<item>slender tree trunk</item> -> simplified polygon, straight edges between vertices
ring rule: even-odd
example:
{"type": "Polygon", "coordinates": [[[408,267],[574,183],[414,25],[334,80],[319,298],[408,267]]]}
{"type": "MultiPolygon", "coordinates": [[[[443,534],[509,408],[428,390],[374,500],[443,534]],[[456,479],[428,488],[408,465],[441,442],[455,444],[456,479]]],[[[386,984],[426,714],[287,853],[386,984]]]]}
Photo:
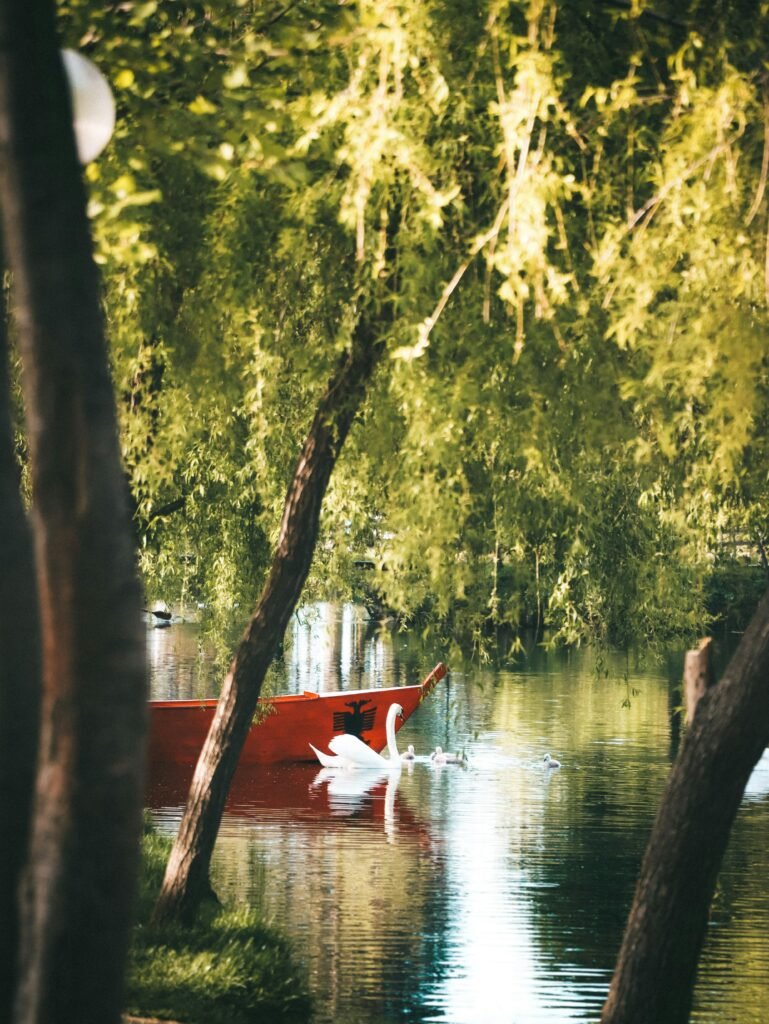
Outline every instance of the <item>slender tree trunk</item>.
{"type": "Polygon", "coordinates": [[[69,98],[55,35],[53,0],[2,0],[0,7],[0,188],[6,256],[13,274],[15,314],[18,322],[33,495],[32,518],[42,639],[42,697],[40,741],[30,849],[21,907],[22,929],[15,1016],[17,1024],[108,1024],[118,1022],[140,840],[146,703],[143,632],[140,621],[140,595],[121,470],[114,403],[81,177],[72,132],[69,98]]]}
{"type": "Polygon", "coordinates": [[[40,694],[40,663],[38,618],[31,534],[21,499],[19,467],[15,459],[11,423],[5,307],[0,312],[0,801],[6,824],[0,831],[0,1004],[0,1021],[9,1021],[15,981],[15,970],[19,934],[18,901],[19,880],[27,849],[37,746],[40,694]]]}
{"type": "Polygon", "coordinates": [[[736,652],[721,680],[701,696],[673,767],[648,844],[610,991],[601,1019],[603,1024],[685,1024],[689,1018],[698,960],[705,934],[710,904],[729,834],[751,772],[769,742],[769,590],[762,600],[736,652]]]}
{"type": "Polygon", "coordinates": [[[343,357],[320,402],[287,493],[278,543],[264,589],[227,675],[214,719],[195,770],[183,818],[168,864],[155,915],[158,919],[192,920],[204,895],[210,890],[209,866],[229,788],[246,737],[252,724],[264,677],[278,647],[307,577],[316,544],[322,502],[333,469],[355,415],[361,403],[383,347],[370,322],[364,319],[358,325],[350,351],[343,357]]]}

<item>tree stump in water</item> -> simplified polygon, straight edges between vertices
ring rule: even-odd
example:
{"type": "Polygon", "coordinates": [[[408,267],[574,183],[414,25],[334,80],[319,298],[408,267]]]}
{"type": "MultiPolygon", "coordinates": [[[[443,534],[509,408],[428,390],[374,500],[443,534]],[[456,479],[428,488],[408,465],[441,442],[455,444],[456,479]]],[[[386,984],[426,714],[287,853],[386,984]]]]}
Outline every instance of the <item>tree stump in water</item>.
{"type": "Polygon", "coordinates": [[[715,684],[712,660],[712,638],[708,637],[701,640],[698,648],[686,652],[684,664],[684,689],[685,721],[688,726],[693,718],[698,701],[709,688],[715,684]]]}

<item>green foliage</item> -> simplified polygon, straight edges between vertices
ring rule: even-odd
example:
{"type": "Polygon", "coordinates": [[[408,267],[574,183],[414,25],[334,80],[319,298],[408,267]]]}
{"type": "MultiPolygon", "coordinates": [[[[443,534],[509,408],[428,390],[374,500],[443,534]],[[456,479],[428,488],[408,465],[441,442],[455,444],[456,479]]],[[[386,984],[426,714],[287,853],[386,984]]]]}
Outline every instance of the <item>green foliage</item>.
{"type": "Polygon", "coordinates": [[[625,395],[643,416],[646,430],[639,440],[640,454],[646,458],[650,447],[670,460],[690,460],[692,473],[704,474],[714,487],[727,485],[739,475],[743,454],[751,439],[762,393],[755,384],[766,380],[764,327],[759,310],[765,305],[764,229],[754,219],[756,176],[751,164],[761,144],[748,126],[762,120],[761,97],[752,85],[726,65],[717,88],[700,84],[681,56],[673,78],[680,94],[680,108],[672,115],[661,141],[661,162],[650,168],[652,194],[627,223],[607,228],[596,256],[596,271],[612,315],[609,334],[621,348],[634,348],[633,375],[623,382],[625,395]]]}
{"type": "Polygon", "coordinates": [[[144,837],[139,919],[135,927],[129,961],[126,1008],[129,1013],[203,1024],[237,1024],[260,1020],[300,1024],[310,1019],[311,1006],[305,979],[296,971],[288,944],[272,930],[264,926],[253,912],[208,907],[197,924],[190,928],[152,925],[150,917],[172,843],[151,830],[144,837]]]}
{"type": "Polygon", "coordinates": [[[720,559],[713,567],[706,584],[706,598],[708,610],[719,627],[729,631],[743,632],[754,613],[758,603],[769,585],[769,576],[763,567],[734,559],[720,559]]]}
{"type": "Polygon", "coordinates": [[[705,568],[705,548],[685,547],[688,537],[666,514],[663,495],[641,491],[637,476],[629,469],[624,474],[615,467],[610,475],[600,470],[591,482],[590,506],[581,515],[549,602],[548,623],[556,629],[551,641],[577,642],[587,639],[622,647],[643,644],[660,647],[677,638],[693,639],[707,628],[702,579],[705,568]]]}
{"type": "Polygon", "coordinates": [[[278,530],[286,487],[317,400],[362,308],[386,278],[395,292],[395,320],[386,322],[388,352],[332,481],[308,596],[348,596],[356,591],[356,558],[374,562],[366,587],[380,602],[413,623],[439,622],[478,648],[498,629],[536,628],[561,641],[627,642],[696,633],[708,624],[705,585],[722,531],[743,528],[763,544],[769,532],[767,509],[766,188],[765,3],[748,28],[740,3],[721,0],[702,18],[699,1],[688,7],[498,0],[468,7],[453,0],[361,0],[357,4],[124,3],[117,15],[82,0],[65,0],[59,5],[64,35],[108,69],[120,106],[119,128],[106,156],[87,170],[122,419],[123,441],[149,593],[204,604],[213,624],[241,626],[255,600],[278,530]]]}

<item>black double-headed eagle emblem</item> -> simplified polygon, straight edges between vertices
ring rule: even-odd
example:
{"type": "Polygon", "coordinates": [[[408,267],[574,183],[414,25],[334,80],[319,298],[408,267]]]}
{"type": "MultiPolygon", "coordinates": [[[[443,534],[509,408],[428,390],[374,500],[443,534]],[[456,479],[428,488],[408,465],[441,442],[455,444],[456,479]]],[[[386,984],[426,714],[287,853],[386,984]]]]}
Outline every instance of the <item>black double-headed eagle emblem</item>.
{"type": "Polygon", "coordinates": [[[373,728],[376,715],[376,707],[363,710],[364,706],[372,702],[368,699],[346,702],[345,706],[351,708],[351,711],[333,712],[333,728],[335,733],[346,733],[356,736],[364,742],[368,742],[361,733],[369,731],[373,728]]]}

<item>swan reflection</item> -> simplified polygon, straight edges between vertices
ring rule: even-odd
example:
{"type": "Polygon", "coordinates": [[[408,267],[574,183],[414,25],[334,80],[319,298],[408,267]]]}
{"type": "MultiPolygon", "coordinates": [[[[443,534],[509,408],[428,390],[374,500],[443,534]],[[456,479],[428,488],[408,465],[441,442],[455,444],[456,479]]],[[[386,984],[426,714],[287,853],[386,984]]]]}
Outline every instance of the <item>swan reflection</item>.
{"type": "Polygon", "coordinates": [[[312,788],[325,787],[329,810],[333,813],[350,815],[362,808],[370,797],[377,798],[384,787],[384,830],[389,840],[394,842],[397,824],[395,806],[395,798],[400,779],[400,773],[390,770],[358,770],[327,768],[322,768],[314,778],[312,788]]]}

